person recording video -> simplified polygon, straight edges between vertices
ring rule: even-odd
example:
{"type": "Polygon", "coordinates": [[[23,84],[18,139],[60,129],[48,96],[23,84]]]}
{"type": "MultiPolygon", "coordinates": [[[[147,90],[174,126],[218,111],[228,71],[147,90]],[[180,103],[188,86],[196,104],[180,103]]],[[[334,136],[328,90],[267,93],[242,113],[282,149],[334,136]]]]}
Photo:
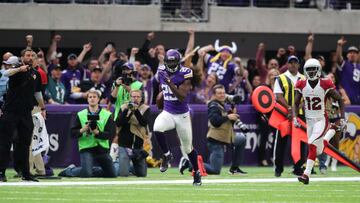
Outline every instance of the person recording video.
{"type": "Polygon", "coordinates": [[[145,105],[143,99],[143,92],[140,90],[133,90],[129,93],[131,97],[130,102],[122,105],[117,119],[116,124],[120,129],[118,136],[118,143],[119,147],[118,151],[119,155],[119,176],[128,176],[130,171],[135,175],[139,177],[144,177],[147,175],[147,171],[146,158],[148,154],[143,148],[144,141],[148,135],[148,126],[150,114],[150,110],[149,106],[145,105]],[[130,170],[130,161],[132,161],[133,168],[130,170]]]}
{"type": "Polygon", "coordinates": [[[89,105],[89,107],[77,113],[76,119],[71,131],[72,136],[78,139],[78,143],[80,154],[80,162],[81,168],[69,167],[64,172],[66,176],[75,177],[116,177],[115,169],[111,158],[109,154],[110,143],[109,141],[115,130],[114,123],[110,112],[100,107],[99,103],[101,96],[101,92],[94,89],[89,89],[87,100],[89,105]],[[102,170],[97,170],[97,175],[93,174],[93,166],[96,161],[102,170]]]}

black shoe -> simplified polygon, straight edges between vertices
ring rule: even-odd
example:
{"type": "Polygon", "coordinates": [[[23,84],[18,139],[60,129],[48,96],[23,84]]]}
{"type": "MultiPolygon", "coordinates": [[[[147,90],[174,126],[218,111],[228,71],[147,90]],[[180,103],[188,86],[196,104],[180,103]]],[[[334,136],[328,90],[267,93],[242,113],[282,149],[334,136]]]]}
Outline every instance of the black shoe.
{"type": "Polygon", "coordinates": [[[166,156],[167,155],[163,155],[162,160],[160,167],[160,171],[163,172],[164,172],[168,169],[169,163],[173,158],[173,156],[170,152],[170,154],[166,156]]]}
{"type": "Polygon", "coordinates": [[[7,182],[7,179],[5,173],[2,173],[1,171],[0,176],[0,182],[7,182]]]}
{"type": "Polygon", "coordinates": [[[21,177],[22,181],[31,182],[39,182],[39,180],[37,180],[34,176],[30,175],[26,176],[23,176],[22,179],[21,177]]]}
{"type": "Polygon", "coordinates": [[[189,168],[190,166],[190,161],[184,157],[183,156],[180,160],[179,167],[179,172],[183,175],[185,170],[189,168]]]}
{"type": "Polygon", "coordinates": [[[304,175],[298,177],[298,181],[301,182],[306,185],[309,184],[309,178],[306,174],[302,174],[304,175]]]}
{"type": "Polygon", "coordinates": [[[193,186],[201,186],[202,185],[201,178],[201,174],[199,170],[195,172],[193,178],[194,182],[193,180],[193,186]]]}
{"type": "Polygon", "coordinates": [[[313,168],[311,172],[312,175],[316,175],[317,173],[313,168]]]}
{"type": "Polygon", "coordinates": [[[234,168],[230,168],[229,173],[231,175],[244,175],[248,173],[243,171],[238,167],[234,168]]]}
{"type": "Polygon", "coordinates": [[[274,173],[275,177],[281,177],[281,172],[276,172],[275,170],[275,175],[274,173]]]}

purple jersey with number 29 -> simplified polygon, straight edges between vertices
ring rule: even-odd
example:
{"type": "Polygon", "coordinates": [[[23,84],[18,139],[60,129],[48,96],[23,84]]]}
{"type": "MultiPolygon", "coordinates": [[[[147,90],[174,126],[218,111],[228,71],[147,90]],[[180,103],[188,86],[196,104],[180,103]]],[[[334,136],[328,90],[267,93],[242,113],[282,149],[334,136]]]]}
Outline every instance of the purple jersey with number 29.
{"type": "MultiPolygon", "coordinates": [[[[178,99],[172,91],[165,81],[165,78],[161,75],[163,74],[158,74],[159,76],[160,85],[163,93],[164,101],[164,110],[172,114],[181,114],[185,113],[189,111],[188,103],[186,97],[182,102],[178,100],[178,99]]],[[[169,79],[178,87],[187,79],[191,79],[193,76],[192,70],[189,68],[181,66],[179,70],[172,74],[170,75],[169,73],[169,79]]],[[[159,65],[158,71],[166,71],[165,66],[161,65],[160,67],[159,65]]]]}

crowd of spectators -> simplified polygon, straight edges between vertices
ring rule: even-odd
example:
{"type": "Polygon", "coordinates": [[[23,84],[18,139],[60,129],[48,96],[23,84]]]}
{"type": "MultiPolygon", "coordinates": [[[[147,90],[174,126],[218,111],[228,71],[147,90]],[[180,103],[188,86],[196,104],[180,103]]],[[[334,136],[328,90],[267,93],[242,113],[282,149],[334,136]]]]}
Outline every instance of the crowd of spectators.
{"type": "MultiPolygon", "coordinates": [[[[290,44],[287,48],[279,47],[275,56],[266,56],[266,47],[265,43],[259,43],[254,54],[255,59],[250,59],[246,62],[236,55],[236,42],[229,46],[220,46],[218,40],[213,44],[202,47],[195,47],[195,33],[192,29],[188,33],[189,38],[184,55],[183,65],[193,69],[198,79],[194,82],[190,97],[188,97],[190,103],[197,104],[206,104],[212,95],[211,88],[217,84],[224,84],[227,94],[241,95],[241,104],[250,104],[250,96],[254,88],[262,84],[273,87],[276,76],[287,70],[287,58],[293,55],[299,57],[300,69],[305,60],[314,57],[321,61],[324,76],[329,75],[335,78],[335,84],[343,96],[346,104],[360,105],[359,84],[360,76],[359,49],[355,46],[348,46],[344,37],[333,43],[336,51],[329,54],[329,60],[322,55],[312,56],[312,49],[315,39],[313,34],[309,34],[304,56],[299,56],[295,47],[290,44]],[[351,66],[355,66],[354,71],[349,71],[351,66]],[[343,52],[344,45],[346,52],[346,58],[343,52]]],[[[145,38],[141,47],[132,47],[129,52],[119,50],[114,43],[110,42],[106,44],[100,56],[90,56],[92,46],[91,42],[84,44],[81,53],[72,53],[66,56],[61,53],[61,35],[54,35],[47,54],[41,50],[35,54],[34,63],[38,64],[38,69],[42,78],[43,90],[47,103],[60,105],[67,104],[86,104],[87,93],[92,87],[102,93],[101,104],[109,104],[114,81],[121,76],[121,72],[125,63],[129,63],[133,65],[136,72],[135,78],[143,84],[146,104],[155,104],[156,97],[159,92],[157,72],[157,67],[167,48],[160,44],[151,44],[155,37],[155,32],[149,32],[145,38]],[[67,58],[66,66],[61,66],[60,58],[67,58]]],[[[33,36],[26,35],[27,47],[31,48],[33,41],[33,36]]],[[[3,65],[9,57],[17,53],[4,53],[3,58],[3,65]]]]}

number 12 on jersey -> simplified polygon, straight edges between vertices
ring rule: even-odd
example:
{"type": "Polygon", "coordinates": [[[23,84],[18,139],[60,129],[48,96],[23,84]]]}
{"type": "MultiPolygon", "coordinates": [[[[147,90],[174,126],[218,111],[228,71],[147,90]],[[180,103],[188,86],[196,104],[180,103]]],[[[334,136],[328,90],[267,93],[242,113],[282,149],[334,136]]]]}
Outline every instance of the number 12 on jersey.
{"type": "Polygon", "coordinates": [[[310,110],[321,110],[321,99],[319,97],[315,97],[309,98],[311,97],[305,97],[307,105],[307,109],[310,110]]]}

